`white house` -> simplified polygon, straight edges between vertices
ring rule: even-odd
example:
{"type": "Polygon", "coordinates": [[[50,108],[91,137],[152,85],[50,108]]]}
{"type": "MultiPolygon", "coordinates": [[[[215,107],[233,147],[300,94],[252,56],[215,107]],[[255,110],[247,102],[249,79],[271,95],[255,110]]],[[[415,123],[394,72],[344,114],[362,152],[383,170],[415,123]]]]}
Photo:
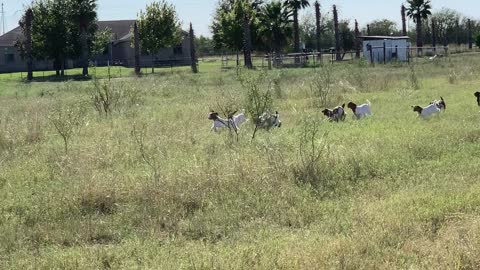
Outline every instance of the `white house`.
{"type": "Polygon", "coordinates": [[[359,37],[363,40],[363,47],[364,57],[371,63],[373,57],[373,62],[391,62],[392,60],[403,61],[408,61],[409,53],[409,49],[411,45],[409,41],[409,37],[405,36],[363,36],[359,37]]]}

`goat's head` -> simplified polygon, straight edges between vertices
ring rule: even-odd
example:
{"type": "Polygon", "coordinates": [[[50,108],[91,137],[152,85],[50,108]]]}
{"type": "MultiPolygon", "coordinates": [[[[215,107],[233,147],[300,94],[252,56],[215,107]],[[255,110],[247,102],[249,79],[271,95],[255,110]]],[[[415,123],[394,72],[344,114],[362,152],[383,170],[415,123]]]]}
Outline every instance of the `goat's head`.
{"type": "Polygon", "coordinates": [[[421,114],[423,110],[423,108],[419,106],[412,106],[413,111],[419,113],[417,114],[421,114]]]}
{"type": "Polygon", "coordinates": [[[219,116],[219,114],[217,112],[211,111],[208,116],[208,119],[213,121],[218,120],[219,116]]]}
{"type": "Polygon", "coordinates": [[[326,109],[321,112],[327,117],[332,117],[334,113],[333,112],[333,111],[329,109],[326,109]]]}
{"type": "Polygon", "coordinates": [[[357,106],[355,103],[351,102],[349,102],[347,106],[349,108],[355,113],[357,106]]]}
{"type": "Polygon", "coordinates": [[[477,92],[474,94],[477,98],[477,102],[480,107],[480,92],[477,92]]]}
{"type": "Polygon", "coordinates": [[[437,103],[440,105],[439,108],[445,110],[446,110],[446,103],[443,97],[441,97],[441,101],[437,103]]]}

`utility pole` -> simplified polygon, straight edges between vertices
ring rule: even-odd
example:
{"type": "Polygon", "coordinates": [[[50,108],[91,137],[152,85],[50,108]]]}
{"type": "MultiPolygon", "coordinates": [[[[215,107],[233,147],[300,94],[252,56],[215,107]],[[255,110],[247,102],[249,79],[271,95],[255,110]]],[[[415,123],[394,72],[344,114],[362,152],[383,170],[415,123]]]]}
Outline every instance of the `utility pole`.
{"type": "Polygon", "coordinates": [[[1,6],[1,17],[2,31],[2,35],[6,34],[5,33],[5,15],[4,8],[4,4],[2,1],[1,6]]]}

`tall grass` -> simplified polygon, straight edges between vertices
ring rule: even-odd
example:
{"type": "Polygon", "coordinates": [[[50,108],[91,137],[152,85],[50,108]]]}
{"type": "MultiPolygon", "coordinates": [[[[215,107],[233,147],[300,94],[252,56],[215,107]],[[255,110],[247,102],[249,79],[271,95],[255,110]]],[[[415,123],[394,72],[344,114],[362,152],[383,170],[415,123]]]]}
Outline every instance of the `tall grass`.
{"type": "MultiPolygon", "coordinates": [[[[250,140],[255,128],[253,120],[241,127],[237,140],[232,140],[228,132],[213,135],[207,115],[210,109],[227,108],[247,109],[245,100],[248,95],[235,71],[202,73],[194,75],[186,71],[156,76],[97,82],[98,89],[92,82],[28,83],[6,81],[0,92],[0,259],[1,269],[103,269],[107,268],[218,269],[368,269],[443,268],[476,269],[480,267],[480,187],[478,183],[480,139],[479,115],[473,92],[480,87],[478,56],[442,58],[440,63],[415,63],[415,75],[419,82],[417,91],[412,89],[412,69],[407,65],[400,64],[372,67],[358,63],[334,63],[328,70],[290,69],[262,73],[266,80],[259,85],[272,92],[274,108],[281,113],[283,125],[281,129],[258,133],[255,140],[250,140]],[[342,102],[370,99],[374,116],[356,122],[348,117],[345,123],[330,123],[324,120],[317,103],[319,96],[312,94],[312,86],[326,72],[330,72],[329,87],[331,100],[322,105],[332,106],[342,102]],[[82,109],[82,121],[75,121],[66,153],[63,140],[51,119],[60,112],[65,113],[78,107],[82,109]],[[410,109],[410,105],[425,105],[442,95],[448,104],[448,110],[438,118],[421,121],[410,109]],[[108,92],[116,97],[107,118],[100,114],[96,97],[108,92]],[[453,69],[457,75],[455,83],[449,81],[453,69]]],[[[259,71],[240,71],[248,79],[259,75],[259,71]]]]}

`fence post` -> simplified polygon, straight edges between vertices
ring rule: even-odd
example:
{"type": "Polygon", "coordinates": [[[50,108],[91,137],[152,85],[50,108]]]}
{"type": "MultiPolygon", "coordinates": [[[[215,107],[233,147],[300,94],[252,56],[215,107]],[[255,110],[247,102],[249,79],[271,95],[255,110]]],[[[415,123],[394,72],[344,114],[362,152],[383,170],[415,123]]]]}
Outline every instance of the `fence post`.
{"type": "Polygon", "coordinates": [[[407,61],[410,65],[410,47],[408,44],[407,49],[407,53],[406,51],[407,55],[407,61]]]}
{"type": "Polygon", "coordinates": [[[373,45],[367,44],[367,50],[369,51],[371,64],[374,65],[374,58],[372,46],[373,45]]]}
{"type": "Polygon", "coordinates": [[[384,40],[383,45],[383,56],[384,64],[386,64],[386,43],[384,40]]]}

